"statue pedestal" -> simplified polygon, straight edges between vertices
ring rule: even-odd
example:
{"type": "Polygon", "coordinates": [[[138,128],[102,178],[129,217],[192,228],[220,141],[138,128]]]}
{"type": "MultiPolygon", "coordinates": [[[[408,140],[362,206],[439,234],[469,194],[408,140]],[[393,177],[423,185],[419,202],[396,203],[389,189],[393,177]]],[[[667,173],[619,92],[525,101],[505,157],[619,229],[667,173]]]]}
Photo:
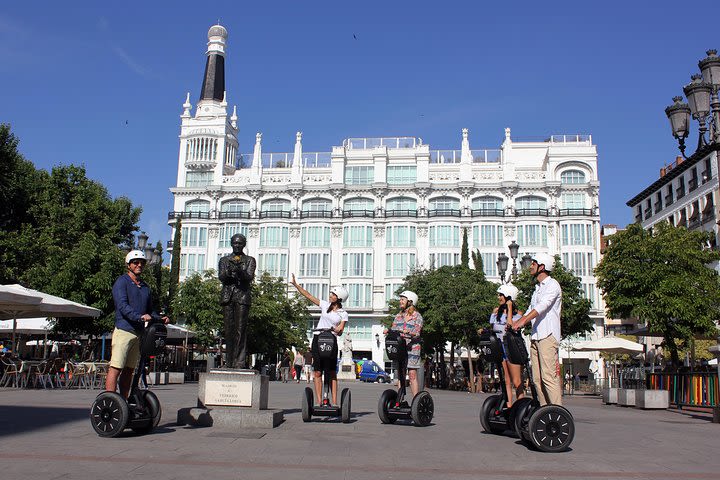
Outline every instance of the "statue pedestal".
{"type": "Polygon", "coordinates": [[[178,425],[188,425],[202,427],[213,426],[228,430],[238,430],[244,428],[274,428],[283,422],[283,410],[268,409],[268,376],[260,375],[256,370],[242,369],[214,369],[207,373],[201,373],[199,379],[198,406],[194,408],[183,408],[178,411],[177,421],[178,425]]]}
{"type": "Polygon", "coordinates": [[[356,381],[355,364],[350,360],[349,362],[344,359],[341,362],[337,377],[338,381],[356,381]]]}

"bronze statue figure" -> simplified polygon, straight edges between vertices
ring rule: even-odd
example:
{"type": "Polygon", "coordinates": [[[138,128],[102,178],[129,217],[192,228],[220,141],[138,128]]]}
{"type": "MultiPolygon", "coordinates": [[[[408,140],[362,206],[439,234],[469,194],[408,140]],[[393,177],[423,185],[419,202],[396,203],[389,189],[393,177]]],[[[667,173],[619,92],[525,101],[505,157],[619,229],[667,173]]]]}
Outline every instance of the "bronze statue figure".
{"type": "Polygon", "coordinates": [[[231,368],[245,368],[247,353],[246,349],[248,318],[251,301],[251,286],[255,275],[256,263],[254,258],[242,252],[247,242],[245,235],[236,234],[231,237],[232,254],[222,257],[219,262],[219,272],[218,276],[222,286],[220,303],[223,309],[226,350],[226,367],[231,368]]]}

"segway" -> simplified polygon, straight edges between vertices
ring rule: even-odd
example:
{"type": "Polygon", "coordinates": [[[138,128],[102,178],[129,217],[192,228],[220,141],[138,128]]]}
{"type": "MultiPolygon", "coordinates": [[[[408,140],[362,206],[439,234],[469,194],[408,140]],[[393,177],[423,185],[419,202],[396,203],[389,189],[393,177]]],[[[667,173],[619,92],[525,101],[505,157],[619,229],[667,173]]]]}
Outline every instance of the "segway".
{"type": "Polygon", "coordinates": [[[415,425],[424,427],[430,425],[434,414],[434,402],[429,392],[423,390],[416,394],[409,406],[405,400],[406,390],[405,379],[407,367],[407,345],[406,341],[399,332],[390,330],[387,334],[385,341],[385,350],[389,359],[397,362],[397,369],[400,386],[398,390],[388,389],[381,394],[378,405],[378,413],[380,420],[383,424],[392,424],[398,419],[412,419],[415,425]]]}
{"type": "Polygon", "coordinates": [[[503,354],[501,342],[493,332],[484,333],[481,337],[480,347],[487,361],[496,364],[502,387],[502,394],[489,396],[483,403],[480,410],[480,422],[487,433],[500,434],[509,429],[515,432],[524,443],[544,452],[559,452],[567,450],[574,437],[574,419],[568,410],[558,405],[547,405],[540,407],[537,390],[529,363],[529,356],[521,334],[509,329],[505,335],[506,350],[510,362],[524,367],[528,373],[531,396],[520,399],[507,408],[508,399],[505,384],[504,372],[502,366],[503,354]]]}
{"type": "Polygon", "coordinates": [[[100,437],[116,437],[128,427],[138,434],[146,434],[152,431],[159,423],[161,416],[161,406],[157,397],[153,392],[139,387],[139,382],[148,359],[164,350],[167,333],[167,328],[157,317],[150,325],[146,327],[140,341],[141,359],[132,380],[131,392],[127,400],[117,393],[106,391],[99,394],[93,402],[90,413],[90,417],[93,428],[100,437]]]}
{"type": "MultiPolygon", "coordinates": [[[[335,405],[331,405],[330,401],[332,385],[330,376],[323,373],[323,397],[320,405],[313,405],[313,389],[309,387],[305,387],[301,400],[302,416],[303,422],[310,422],[313,415],[318,416],[341,417],[342,423],[349,423],[351,411],[351,393],[349,388],[343,388],[341,392],[340,406],[335,405]]],[[[320,357],[323,362],[330,361],[334,363],[337,361],[337,339],[330,329],[319,329],[314,331],[319,333],[317,337],[317,345],[320,357]]]]}

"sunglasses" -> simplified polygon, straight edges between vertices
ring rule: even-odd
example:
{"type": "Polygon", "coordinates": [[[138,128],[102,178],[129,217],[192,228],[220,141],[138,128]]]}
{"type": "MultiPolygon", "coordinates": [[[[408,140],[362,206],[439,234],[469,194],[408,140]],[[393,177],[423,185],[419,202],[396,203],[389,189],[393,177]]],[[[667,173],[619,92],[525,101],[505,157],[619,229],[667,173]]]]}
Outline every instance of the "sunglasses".
{"type": "Polygon", "coordinates": [[[129,262],[132,265],[141,265],[141,266],[145,264],[145,261],[141,260],[133,260],[129,262]]]}

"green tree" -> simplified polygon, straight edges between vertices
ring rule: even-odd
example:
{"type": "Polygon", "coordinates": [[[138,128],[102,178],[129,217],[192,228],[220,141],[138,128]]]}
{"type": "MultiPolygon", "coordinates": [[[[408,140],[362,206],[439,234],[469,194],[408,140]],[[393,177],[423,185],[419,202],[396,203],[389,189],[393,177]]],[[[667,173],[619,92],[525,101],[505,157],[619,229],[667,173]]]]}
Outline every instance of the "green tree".
{"type": "Polygon", "coordinates": [[[469,254],[468,237],[467,228],[463,228],[463,234],[461,252],[461,265],[466,268],[469,268],[469,254]]]}
{"type": "MultiPolygon", "coordinates": [[[[594,325],[589,313],[592,304],[584,295],[581,285],[581,280],[562,265],[556,255],[553,270],[551,276],[560,284],[562,291],[561,330],[563,338],[592,331],[594,325]]],[[[518,301],[518,308],[525,310],[529,308],[530,300],[535,289],[536,281],[529,271],[522,271],[513,283],[520,291],[520,297],[518,301]]]]}
{"type": "Polygon", "coordinates": [[[627,229],[613,235],[609,246],[595,271],[599,286],[603,292],[609,315],[618,318],[637,318],[645,321],[650,329],[663,335],[665,347],[669,349],[674,365],[678,364],[679,343],[689,344],[694,335],[714,333],[715,321],[720,313],[720,278],[717,272],[709,267],[711,263],[720,260],[720,253],[709,248],[713,236],[712,232],[689,231],[682,227],[675,227],[661,221],[649,232],[637,224],[629,225],[627,229]]]}
{"type": "Polygon", "coordinates": [[[177,297],[179,285],[181,249],[182,229],[182,219],[178,218],[176,221],[173,243],[168,291],[168,304],[170,307],[169,315],[175,316],[174,307],[177,297]]]}
{"type": "Polygon", "coordinates": [[[179,322],[185,324],[196,333],[197,343],[204,347],[215,345],[216,341],[216,333],[222,335],[223,329],[223,317],[222,308],[219,303],[220,297],[221,284],[215,275],[215,271],[211,269],[201,274],[196,273],[185,279],[179,286],[178,292],[173,305],[173,310],[179,322]]]}

